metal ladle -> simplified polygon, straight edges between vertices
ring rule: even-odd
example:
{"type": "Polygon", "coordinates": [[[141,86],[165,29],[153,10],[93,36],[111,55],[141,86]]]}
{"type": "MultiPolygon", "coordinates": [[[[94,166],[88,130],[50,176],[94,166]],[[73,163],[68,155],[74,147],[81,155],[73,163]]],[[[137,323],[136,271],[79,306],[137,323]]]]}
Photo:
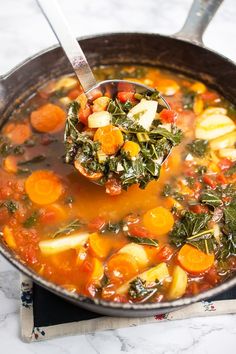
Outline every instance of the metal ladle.
{"type": "MultiPolygon", "coordinates": [[[[117,92],[124,91],[121,84],[128,83],[135,93],[154,93],[153,89],[145,85],[130,81],[124,80],[108,80],[97,82],[82,50],[77,40],[74,36],[58,4],[57,0],[36,0],[43,13],[51,27],[72,66],[75,73],[83,89],[85,94],[89,100],[93,100],[93,97],[100,91],[103,95],[107,92],[111,92],[113,97],[116,97],[117,92]]],[[[158,104],[163,108],[170,109],[169,105],[161,95],[158,99],[158,104]]]]}

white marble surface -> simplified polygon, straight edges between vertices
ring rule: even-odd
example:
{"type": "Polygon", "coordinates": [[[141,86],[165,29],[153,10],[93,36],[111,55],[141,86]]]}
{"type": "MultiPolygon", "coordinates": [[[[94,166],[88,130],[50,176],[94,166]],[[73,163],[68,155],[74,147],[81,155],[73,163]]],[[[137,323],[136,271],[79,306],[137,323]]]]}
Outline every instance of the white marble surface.
{"type": "MultiPolygon", "coordinates": [[[[231,315],[206,318],[198,318],[174,322],[161,323],[98,333],[94,334],[56,339],[46,342],[27,344],[20,341],[19,334],[19,274],[0,255],[0,353],[7,354],[29,354],[33,353],[56,354],[110,354],[125,353],[140,354],[159,353],[172,354],[176,353],[209,354],[235,353],[236,327],[236,315],[231,315]]],[[[71,24],[74,32],[77,36],[89,34],[116,31],[140,31],[157,32],[169,34],[178,30],[183,22],[191,4],[191,0],[73,0],[59,0],[71,24]]],[[[15,65],[30,55],[56,42],[54,37],[39,10],[34,0],[0,0],[0,74],[4,74],[15,65]]],[[[205,34],[204,39],[206,45],[232,59],[236,61],[236,27],[235,23],[236,13],[236,0],[225,0],[205,34]]]]}

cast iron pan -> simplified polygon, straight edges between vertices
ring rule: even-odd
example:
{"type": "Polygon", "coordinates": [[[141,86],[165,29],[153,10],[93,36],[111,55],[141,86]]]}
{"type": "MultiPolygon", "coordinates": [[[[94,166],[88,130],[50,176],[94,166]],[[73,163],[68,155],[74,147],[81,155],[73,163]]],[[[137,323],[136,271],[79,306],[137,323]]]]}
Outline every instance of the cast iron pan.
{"type": "MultiPolygon", "coordinates": [[[[192,7],[188,18],[182,30],[173,36],[165,36],[156,34],[134,33],[114,33],[80,39],[80,43],[88,59],[91,66],[119,64],[140,64],[158,66],[177,71],[203,81],[211,87],[217,90],[233,103],[236,104],[236,72],[234,63],[216,53],[205,48],[201,40],[202,35],[222,0],[195,0],[192,7]]],[[[0,113],[1,125],[5,122],[11,113],[40,86],[51,78],[71,72],[71,68],[61,48],[57,46],[48,49],[28,59],[6,75],[0,78],[0,113]]],[[[151,304],[121,304],[92,299],[76,294],[72,294],[58,286],[42,278],[28,267],[2,242],[0,237],[0,253],[22,272],[32,278],[35,282],[58,295],[82,307],[98,313],[112,316],[135,317],[141,317],[171,311],[185,305],[219,294],[236,284],[236,277],[231,278],[219,286],[190,298],[185,298],[170,302],[151,304]]]]}

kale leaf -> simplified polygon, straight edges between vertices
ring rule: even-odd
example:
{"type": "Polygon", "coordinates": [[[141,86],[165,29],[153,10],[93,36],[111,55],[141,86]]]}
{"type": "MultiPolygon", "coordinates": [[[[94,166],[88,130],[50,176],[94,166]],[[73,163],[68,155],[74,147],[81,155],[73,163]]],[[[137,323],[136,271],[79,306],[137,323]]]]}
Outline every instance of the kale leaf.
{"type": "Polygon", "coordinates": [[[191,142],[192,143],[187,144],[187,149],[193,156],[200,157],[200,158],[205,156],[209,149],[209,144],[207,140],[200,139],[196,139],[191,142]]]}

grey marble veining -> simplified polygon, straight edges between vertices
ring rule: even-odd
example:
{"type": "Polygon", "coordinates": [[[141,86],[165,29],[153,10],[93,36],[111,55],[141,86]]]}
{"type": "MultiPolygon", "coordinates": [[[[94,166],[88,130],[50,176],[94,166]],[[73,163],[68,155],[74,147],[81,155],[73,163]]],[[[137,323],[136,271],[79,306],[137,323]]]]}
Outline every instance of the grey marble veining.
{"type": "MultiPolygon", "coordinates": [[[[60,338],[44,342],[27,345],[19,340],[19,273],[0,256],[0,353],[7,354],[78,354],[116,354],[120,353],[143,354],[176,354],[180,353],[203,354],[210,354],[235,353],[236,325],[236,315],[191,319],[173,322],[168,322],[103,332],[75,337],[60,338]]],[[[77,36],[116,31],[137,31],[156,32],[170,34],[179,30],[191,5],[191,0],[63,0],[59,0],[77,36]]],[[[57,43],[55,38],[41,14],[34,0],[0,0],[0,74],[4,74],[14,66],[29,56],[48,46],[57,43]]],[[[204,39],[206,45],[232,59],[236,61],[236,0],[225,0],[206,32],[204,39]]]]}

